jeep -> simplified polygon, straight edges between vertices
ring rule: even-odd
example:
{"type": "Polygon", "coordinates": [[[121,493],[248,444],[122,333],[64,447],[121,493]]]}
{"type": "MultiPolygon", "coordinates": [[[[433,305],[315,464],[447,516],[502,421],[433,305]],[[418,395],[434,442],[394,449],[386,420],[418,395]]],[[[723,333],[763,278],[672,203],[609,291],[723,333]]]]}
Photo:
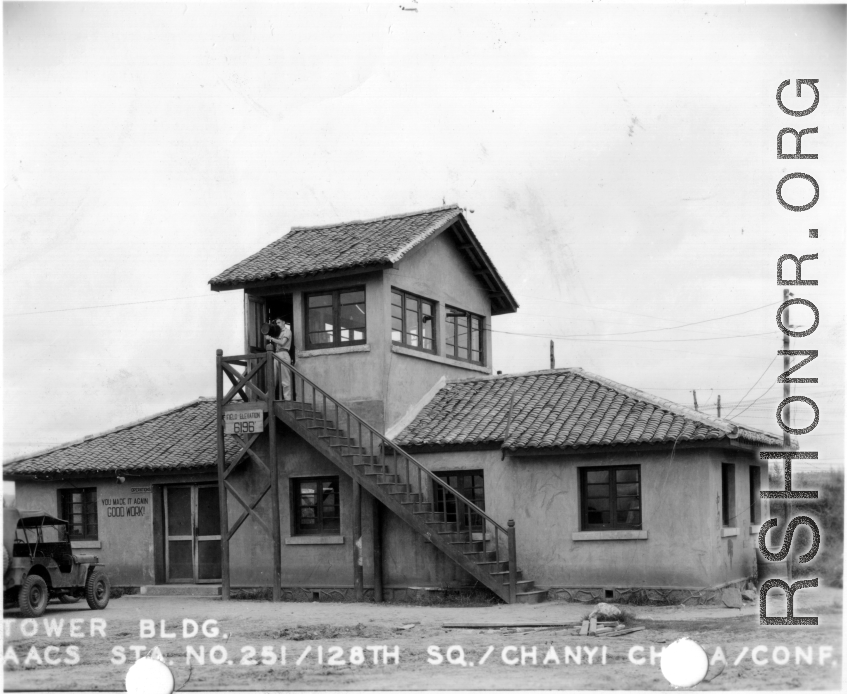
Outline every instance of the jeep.
{"type": "Polygon", "coordinates": [[[97,556],[73,553],[68,533],[69,522],[42,512],[19,511],[11,508],[4,508],[3,553],[4,607],[17,605],[25,617],[37,617],[44,613],[50,599],[55,598],[64,603],[75,603],[84,595],[91,609],[105,609],[110,599],[110,582],[97,556]]]}

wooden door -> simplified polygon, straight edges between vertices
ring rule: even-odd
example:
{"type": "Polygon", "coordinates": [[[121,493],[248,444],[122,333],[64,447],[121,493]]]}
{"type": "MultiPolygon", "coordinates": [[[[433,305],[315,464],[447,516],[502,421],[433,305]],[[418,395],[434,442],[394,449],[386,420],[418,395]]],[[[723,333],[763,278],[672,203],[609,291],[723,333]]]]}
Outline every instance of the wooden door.
{"type": "Polygon", "coordinates": [[[200,583],[219,582],[221,578],[221,562],[220,521],[217,484],[207,485],[173,485],[165,488],[166,577],[167,583],[200,583]]]}
{"type": "MultiPolygon", "coordinates": [[[[262,353],[266,352],[265,341],[261,333],[261,324],[267,321],[267,306],[264,297],[258,297],[245,293],[245,354],[262,353]]],[[[256,384],[263,392],[265,389],[265,372],[263,368],[256,376],[256,384]]],[[[256,399],[255,394],[248,390],[248,397],[251,401],[256,399]]],[[[249,369],[256,363],[251,361],[249,369]]]]}

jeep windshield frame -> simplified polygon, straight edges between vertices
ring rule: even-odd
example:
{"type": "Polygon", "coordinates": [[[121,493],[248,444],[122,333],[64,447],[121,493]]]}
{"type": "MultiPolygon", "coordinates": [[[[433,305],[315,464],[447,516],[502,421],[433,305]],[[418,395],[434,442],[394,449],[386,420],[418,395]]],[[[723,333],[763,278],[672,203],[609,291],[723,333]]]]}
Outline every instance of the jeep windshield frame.
{"type": "Polygon", "coordinates": [[[58,541],[62,542],[67,540],[67,535],[58,531],[59,527],[66,528],[69,522],[41,513],[34,513],[30,515],[23,515],[27,512],[22,512],[18,524],[18,529],[23,530],[25,540],[31,560],[35,559],[36,554],[39,544],[44,542],[43,535],[43,531],[44,527],[57,527],[57,535],[61,538],[63,534],[65,538],[58,541]],[[34,530],[35,534],[35,539],[34,546],[29,536],[28,529],[34,530]]]}

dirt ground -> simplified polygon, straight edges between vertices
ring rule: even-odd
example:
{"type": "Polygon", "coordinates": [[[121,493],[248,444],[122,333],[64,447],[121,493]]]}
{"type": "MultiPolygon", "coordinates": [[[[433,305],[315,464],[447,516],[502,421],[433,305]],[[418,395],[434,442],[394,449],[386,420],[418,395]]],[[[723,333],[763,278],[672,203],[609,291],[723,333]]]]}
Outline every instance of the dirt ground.
{"type": "Polygon", "coordinates": [[[444,628],[450,623],[497,623],[579,622],[592,606],[561,602],[477,607],[271,602],[127,596],[112,601],[105,611],[92,612],[84,602],[69,606],[51,603],[44,617],[24,622],[15,610],[4,612],[5,691],[125,691],[125,675],[136,658],[157,646],[174,673],[177,690],[324,690],[625,689],[671,689],[660,670],[660,650],[683,635],[703,646],[711,661],[709,679],[696,689],[730,690],[840,689],[842,668],[842,591],[823,588],[799,592],[794,616],[815,614],[820,618],[818,627],[765,627],[758,624],[758,606],[747,603],[741,608],[628,607],[632,626],[645,626],[643,631],[616,637],[577,636],[567,629],[444,628]],[[144,620],[152,620],[156,635],[149,637],[144,620]]]}

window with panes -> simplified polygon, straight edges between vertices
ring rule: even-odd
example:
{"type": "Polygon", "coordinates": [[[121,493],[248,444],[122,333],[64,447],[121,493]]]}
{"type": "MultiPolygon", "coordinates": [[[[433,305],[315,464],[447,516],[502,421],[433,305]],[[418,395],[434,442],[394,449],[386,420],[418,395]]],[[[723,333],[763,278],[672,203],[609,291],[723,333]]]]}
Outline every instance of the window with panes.
{"type": "Polygon", "coordinates": [[[391,328],[392,342],[411,348],[432,352],[436,352],[435,329],[435,302],[423,298],[397,289],[392,289],[392,319],[391,328]]]}
{"type": "Polygon", "coordinates": [[[736,516],[735,509],[736,504],[735,491],[735,464],[723,463],[721,468],[722,476],[722,491],[721,495],[722,507],[722,524],[726,527],[731,527],[736,516]]]}
{"type": "Polygon", "coordinates": [[[749,488],[750,518],[751,524],[758,525],[761,521],[761,467],[752,464],[749,468],[749,488]]]}
{"type": "Polygon", "coordinates": [[[69,522],[68,531],[71,540],[98,540],[97,491],[95,487],[88,488],[58,489],[60,518],[69,522]]]}
{"type": "Polygon", "coordinates": [[[484,326],[484,318],[458,308],[446,306],[446,355],[457,359],[481,364],[485,363],[483,330],[484,326]]]}
{"type": "MultiPolygon", "coordinates": [[[[433,481],[436,512],[443,514],[447,522],[458,523],[459,527],[466,529],[470,523],[472,529],[481,529],[483,524],[481,516],[472,512],[466,504],[459,504],[455,496],[433,481]]],[[[438,472],[434,474],[482,510],[485,510],[484,478],[482,469],[473,471],[438,472]]]]}
{"type": "Polygon", "coordinates": [[[366,307],[364,286],[305,295],[305,304],[307,333],[306,340],[307,349],[313,349],[362,344],[366,343],[366,307]]]}
{"type": "Polygon", "coordinates": [[[329,534],[336,535],[340,533],[339,477],[323,477],[321,478],[295,478],[291,480],[293,501],[293,531],[295,535],[325,535],[329,534]]]}
{"type": "Polygon", "coordinates": [[[640,487],[640,466],[609,466],[609,467],[580,468],[581,511],[582,517],[581,522],[582,530],[641,529],[642,513],[640,487]]]}

